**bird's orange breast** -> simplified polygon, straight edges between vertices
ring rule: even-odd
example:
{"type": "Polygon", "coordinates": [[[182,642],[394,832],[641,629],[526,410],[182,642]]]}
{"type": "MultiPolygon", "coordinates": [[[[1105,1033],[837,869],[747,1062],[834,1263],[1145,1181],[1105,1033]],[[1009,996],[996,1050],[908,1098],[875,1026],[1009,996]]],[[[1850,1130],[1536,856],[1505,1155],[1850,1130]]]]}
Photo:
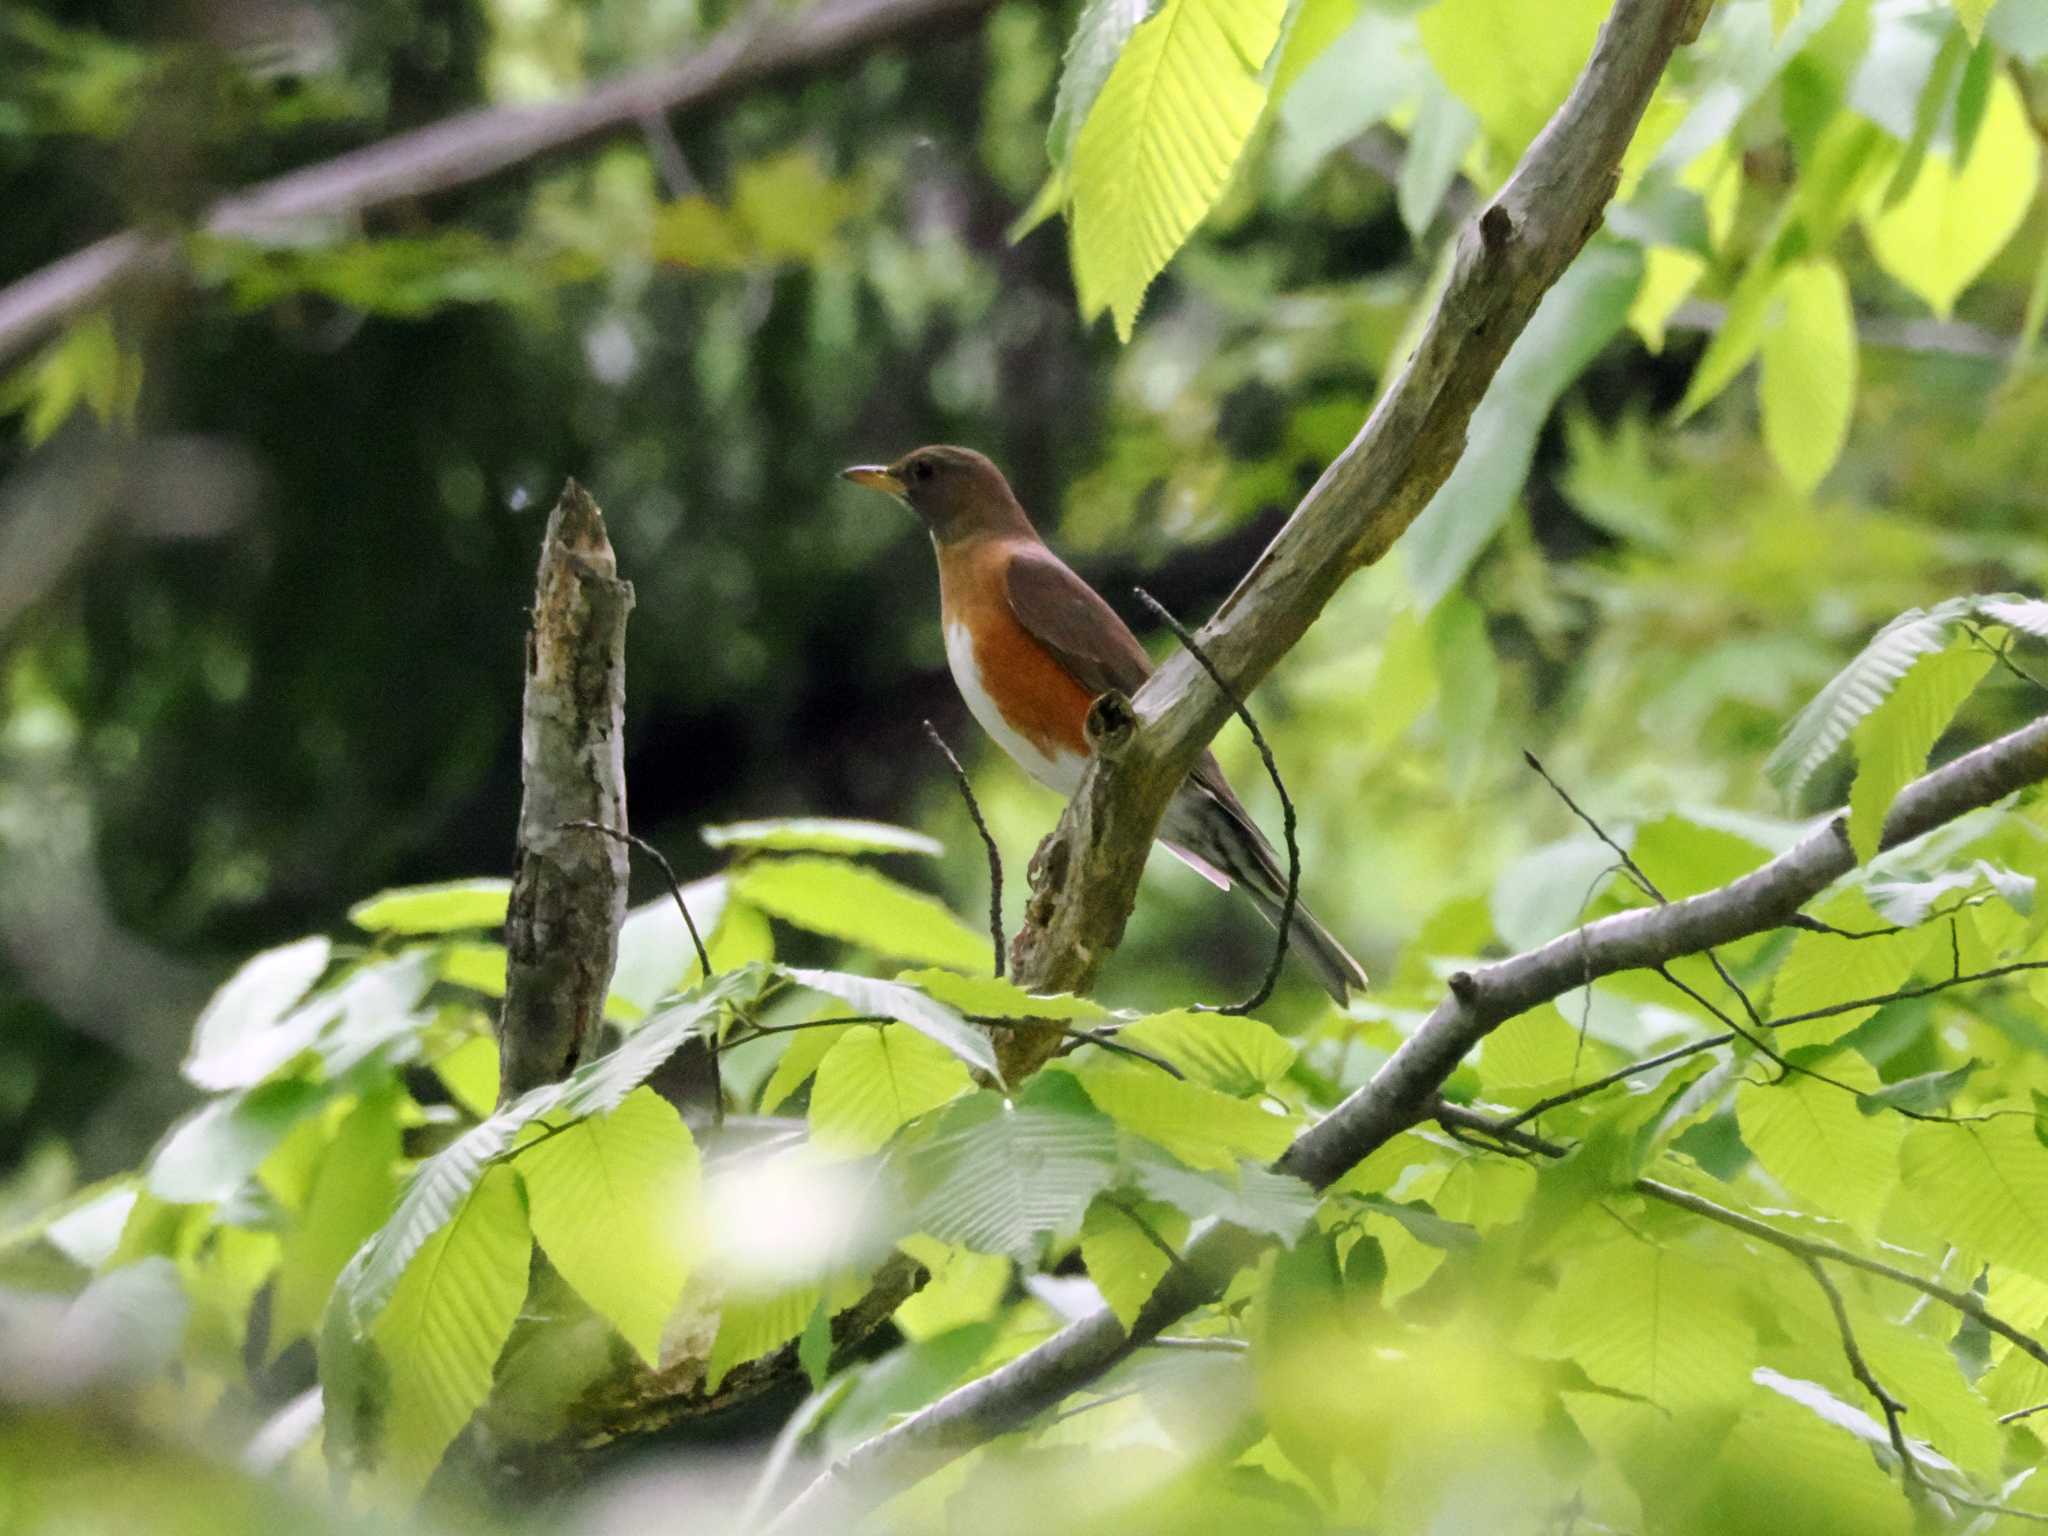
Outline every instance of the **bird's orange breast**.
{"type": "Polygon", "coordinates": [[[1010,540],[973,539],[939,547],[942,619],[949,629],[959,626],[971,636],[974,660],[984,690],[1012,728],[1048,756],[1087,752],[1084,724],[1093,696],[1017,618],[1008,596],[1006,577],[1012,553],[1010,540]]]}

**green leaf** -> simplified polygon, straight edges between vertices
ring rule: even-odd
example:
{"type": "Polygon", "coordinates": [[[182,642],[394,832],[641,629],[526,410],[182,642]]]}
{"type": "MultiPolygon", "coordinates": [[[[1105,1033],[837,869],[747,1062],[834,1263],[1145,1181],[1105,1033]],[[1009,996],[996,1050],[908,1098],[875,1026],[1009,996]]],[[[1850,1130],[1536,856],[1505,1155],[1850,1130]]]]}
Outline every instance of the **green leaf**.
{"type": "Polygon", "coordinates": [[[960,1327],[989,1320],[1002,1308],[1014,1268],[1007,1256],[978,1253],[916,1232],[899,1240],[898,1248],[925,1266],[930,1276],[926,1284],[898,1307],[892,1318],[898,1328],[913,1341],[928,1339],[960,1327]]]}
{"type": "Polygon", "coordinates": [[[1087,1209],[1081,1230],[1081,1251],[1089,1275],[1127,1331],[1133,1325],[1141,1309],[1166,1274],[1172,1262],[1160,1242],[1177,1254],[1184,1248],[1190,1224],[1183,1212],[1163,1202],[1129,1200],[1106,1195],[1097,1197],[1087,1209]]]}
{"type": "Polygon", "coordinates": [[[224,1080],[224,1070],[250,1040],[272,1029],[304,996],[325,970],[332,954],[328,939],[316,936],[260,953],[242,966],[208,1003],[195,1026],[192,1047],[182,1069],[189,1080],[206,1089],[239,1085],[224,1080]]]}
{"type": "Polygon", "coordinates": [[[2037,639],[2048,640],[2048,600],[2031,600],[2014,597],[1983,598],[1978,604],[1979,611],[1987,620],[2019,630],[2037,639]]]}
{"type": "Polygon", "coordinates": [[[433,1070],[457,1105],[477,1120],[487,1119],[494,1111],[500,1088],[499,1050],[496,1041],[488,1035],[478,1034],[472,1036],[433,1062],[433,1070]]]}
{"type": "Polygon", "coordinates": [[[1152,10],[1150,0],[1085,0],[1067,47],[1047,132],[1047,156],[1057,176],[1070,167],[1075,141],[1129,37],[1152,10]]]}
{"type": "Polygon", "coordinates": [[[707,1032],[726,1005],[758,988],[761,973],[750,969],[721,974],[650,1019],[613,1052],[585,1065],[566,1080],[538,1087],[465,1133],[419,1167],[401,1195],[393,1215],[357,1256],[340,1287],[356,1325],[365,1326],[384,1308],[399,1278],[425,1243],[450,1220],[494,1162],[511,1149],[532,1122],[545,1114],[560,1123],[611,1110],[649,1077],[687,1039],[707,1032]]]}
{"type": "Polygon", "coordinates": [[[1424,94],[1402,159],[1397,189],[1397,205],[1404,226],[1418,242],[1427,235],[1481,127],[1478,118],[1455,96],[1433,80],[1424,94]]]}
{"type": "Polygon", "coordinates": [[[1137,1184],[1147,1195],[1171,1205],[1193,1220],[1215,1219],[1271,1236],[1290,1246],[1314,1217],[1318,1196],[1305,1181],[1250,1161],[1241,1161],[1233,1171],[1207,1172],[1189,1168],[1159,1151],[1137,1143],[1126,1157],[1137,1184]]]}
{"type": "Polygon", "coordinates": [[[1008,1255],[1026,1264],[1036,1263],[1046,1235],[1078,1229],[1090,1201],[1113,1181],[1117,1173],[1116,1127],[1093,1109],[1063,1074],[1043,1073],[1012,1103],[991,1091],[980,1092],[948,1109],[929,1139],[907,1150],[905,1180],[912,1198],[914,1228],[933,1237],[983,1253],[1008,1255]]]}
{"type": "Polygon", "coordinates": [[[1671,1410],[1734,1397],[1747,1387],[1756,1356],[1753,1330],[1718,1276],[1678,1251],[1633,1238],[1563,1253],[1557,1290],[1530,1312],[1519,1341],[1539,1357],[1574,1360],[1596,1384],[1634,1395],[1671,1410]]]}
{"type": "Polygon", "coordinates": [[[715,1392],[734,1366],[762,1357],[798,1338],[813,1315],[828,1303],[821,1286],[811,1285],[768,1296],[737,1295],[726,1298],[720,1312],[718,1329],[705,1370],[705,1391],[715,1392]]]}
{"type": "Polygon", "coordinates": [[[1177,1080],[1148,1064],[1118,1060],[1078,1064],[1070,1069],[1096,1106],[1124,1129],[1153,1142],[1193,1169],[1232,1170],[1244,1156],[1268,1162],[1286,1149],[1298,1128],[1293,1121],[1194,1082],[1177,1080]]]}
{"type": "Polygon", "coordinates": [[[1638,247],[1602,237],[1589,245],[1546,296],[1501,365],[1472,418],[1463,455],[1402,542],[1408,570],[1419,601],[1430,606],[1450,591],[1500,528],[1526,483],[1539,435],[1558,398],[1624,325],[1641,277],[1642,261],[1638,247]]]}
{"type": "Polygon", "coordinates": [[[1397,1223],[1412,1237],[1422,1244],[1449,1252],[1470,1251],[1479,1245],[1479,1233],[1468,1224],[1444,1218],[1420,1202],[1397,1202],[1384,1196],[1367,1194],[1353,1197],[1355,1204],[1363,1209],[1387,1216],[1397,1223]]]}
{"type": "Polygon", "coordinates": [[[798,1362],[814,1392],[821,1390],[829,1374],[832,1350],[831,1315],[822,1294],[799,1339],[798,1362]]]}
{"type": "Polygon", "coordinates": [[[1846,443],[1855,396],[1857,370],[1856,331],[1847,282],[1834,261],[1817,260],[1790,267],[1779,279],[1773,309],[1762,335],[1759,391],[1765,444],[1783,473],[1803,492],[1811,493],[1834,465],[1846,443]]]}
{"type": "Polygon", "coordinates": [[[1713,400],[1741,373],[1761,347],[1773,300],[1777,293],[1781,264],[1774,248],[1756,252],[1729,294],[1721,322],[1695,366],[1686,391],[1672,417],[1673,423],[1681,423],[1713,400]]]}
{"type": "Polygon", "coordinates": [[[349,918],[358,927],[373,932],[416,935],[499,928],[505,923],[511,888],[509,879],[481,878],[386,891],[350,907],[349,918]]]}
{"type": "Polygon", "coordinates": [[[917,989],[965,1014],[1066,1021],[1095,1022],[1112,1018],[1110,1010],[1091,999],[1070,994],[1032,994],[1010,981],[985,975],[971,976],[948,970],[922,969],[899,972],[894,980],[917,989]]]}
{"type": "Polygon", "coordinates": [[[911,1026],[966,1064],[997,1079],[999,1071],[992,1046],[986,1034],[967,1021],[957,1010],[912,987],[847,973],[790,967],[781,972],[798,985],[839,999],[861,1014],[879,1015],[911,1026]]]}
{"type": "Polygon", "coordinates": [[[1872,1116],[1862,1109],[1860,1096],[1879,1087],[1875,1071],[1855,1052],[1843,1052],[1808,1065],[1858,1090],[1855,1094],[1796,1072],[1768,1085],[1744,1080],[1735,1091],[1736,1113],[1743,1140],[1779,1185],[1814,1209],[1845,1219],[1866,1237],[1873,1236],[1885,1207],[1899,1185],[1898,1157],[1907,1122],[1895,1115],[1872,1116]]]}
{"type": "Polygon", "coordinates": [[[298,1121],[325,1101],[330,1091],[325,1085],[287,1078],[224,1097],[201,1108],[177,1125],[151,1159],[146,1184],[156,1197],[173,1203],[194,1204],[221,1202],[244,1183],[298,1121]]]}
{"type": "Polygon", "coordinates": [[[1287,0],[1164,0],[1155,14],[1132,32],[1079,131],[1071,157],[1075,270],[1085,312],[1111,309],[1119,337],[1128,341],[1147,288],[1219,198],[1266,104],[1262,71],[1280,36],[1287,0]]]}
{"type": "Polygon", "coordinates": [[[1853,735],[1859,767],[1849,797],[1848,834],[1859,861],[1868,861],[1877,851],[1887,813],[1900,790],[1926,770],[1928,753],[1996,658],[1988,651],[1970,643],[1918,658],[1899,681],[1892,693],[1857,725],[1853,735]]]}
{"type": "Polygon", "coordinates": [[[1121,1042],[1140,1047],[1169,1061],[1193,1081],[1240,1099],[1273,1088],[1286,1077],[1297,1057],[1295,1047],[1257,1019],[1179,1010],[1148,1016],[1124,1027],[1116,1036],[1121,1042]]]}
{"type": "Polygon", "coordinates": [[[451,1220],[419,1249],[369,1333],[389,1371],[391,1396],[382,1439],[398,1486],[407,1493],[423,1488],[445,1451],[489,1392],[493,1367],[508,1338],[527,1289],[531,1239],[516,1176],[508,1169],[494,1169],[473,1189],[451,1220]]]}
{"type": "Polygon", "coordinates": [[[611,1112],[582,1120],[521,1150],[516,1164],[525,1182],[533,1234],[559,1273],[595,1311],[607,1318],[650,1367],[658,1365],[663,1330],[705,1245],[701,1176],[696,1146],[675,1109],[648,1088],[635,1089],[611,1112]]]}
{"type": "Polygon", "coordinates": [[[273,1357],[294,1340],[314,1332],[337,1281],[350,1258],[390,1214],[398,1189],[401,1143],[393,1093],[367,1096],[342,1122],[320,1158],[303,1213],[296,1225],[286,1232],[271,1315],[270,1350],[273,1357]]]}
{"type": "Polygon", "coordinates": [[[836,1153],[862,1155],[880,1149],[903,1124],[973,1089],[973,1082],[959,1060],[941,1046],[901,1023],[883,1027],[853,1026],[835,1042],[818,1065],[810,1103],[809,1123],[815,1142],[836,1153]]]}
{"type": "Polygon", "coordinates": [[[1863,223],[1875,257],[1885,271],[1926,301],[1936,314],[1946,319],[1960,295],[2018,231],[2038,185],[2040,148],[2015,85],[2002,75],[1992,81],[1982,121],[1964,163],[1955,165],[1952,151],[1930,150],[1908,193],[1887,210],[1880,195],[1865,206],[1863,223]]]}
{"type": "Polygon", "coordinates": [[[938,840],[917,831],[881,822],[823,817],[793,817],[708,825],[700,832],[705,842],[715,848],[762,852],[804,851],[836,855],[910,853],[938,856],[944,848],[938,840]]]}
{"type": "MultiPolygon", "coordinates": [[[[665,996],[699,979],[694,944],[672,897],[666,894],[628,912],[620,930],[617,956],[607,1005],[628,1004],[640,1017],[665,996]]],[[[683,886],[682,895],[696,929],[710,947],[729,911],[727,877],[720,875],[683,886]]],[[[724,968],[714,954],[713,969],[724,968]]]]}
{"type": "Polygon", "coordinates": [[[2048,1153],[2027,1116],[2018,1115],[1971,1123],[1914,1125],[1905,1135],[1900,1158],[1904,1190],[1935,1230],[1963,1248],[2041,1279],[2048,1279],[2048,1153]]]}
{"type": "Polygon", "coordinates": [[[1439,0],[1418,18],[1422,40],[1441,79],[1476,115],[1504,164],[1516,160],[1560,105],[1589,56],[1596,33],[1608,10],[1605,0],[1556,0],[1536,7],[1517,0],[1439,0]]]}
{"type": "Polygon", "coordinates": [[[1884,626],[1851,662],[1840,671],[1791,722],[1765,765],[1765,772],[1788,797],[1796,797],[1809,778],[1847,741],[1857,724],[1879,706],[1920,658],[1945,647],[1955,622],[1972,609],[1972,598],[1946,600],[1930,609],[1911,608],[1884,626]]]}
{"type": "Polygon", "coordinates": [[[813,1076],[819,1064],[837,1041],[850,1030],[863,1027],[858,1025],[820,1025],[796,1031],[777,1063],[761,1094],[760,1109],[763,1114],[773,1114],[799,1088],[813,1076]]]}
{"type": "MultiPolygon", "coordinates": [[[[1861,998],[1880,997],[1896,990],[1908,977],[1924,944],[1923,936],[1909,931],[1895,935],[1852,939],[1828,933],[1800,932],[1773,978],[1769,1013],[1772,1018],[1786,1018],[1861,998]]],[[[1834,1041],[1850,1031],[1877,1011],[1872,1006],[1773,1029],[1772,1039],[1780,1051],[1834,1041]]],[[[1884,926],[1860,892],[1849,890],[1827,900],[1814,915],[1822,921],[1855,933],[1868,933],[1884,926]]]]}
{"type": "Polygon", "coordinates": [[[987,968],[988,936],[969,927],[936,899],[902,886],[875,871],[833,858],[799,855],[750,863],[733,877],[735,890],[742,899],[796,926],[865,947],[878,953],[972,971],[987,968]]]}
{"type": "Polygon", "coordinates": [[[1952,0],[1956,12],[1972,44],[1980,43],[1985,22],[1997,0],[1952,0]]]}
{"type": "Polygon", "coordinates": [[[1959,1067],[1915,1075],[1859,1095],[1857,1101],[1860,1111],[1866,1115],[1877,1115],[1889,1110],[1903,1110],[1918,1114],[1938,1114],[1945,1111],[1953,1100],[1967,1085],[1969,1078],[1990,1064],[1974,1057],[1959,1067]]]}

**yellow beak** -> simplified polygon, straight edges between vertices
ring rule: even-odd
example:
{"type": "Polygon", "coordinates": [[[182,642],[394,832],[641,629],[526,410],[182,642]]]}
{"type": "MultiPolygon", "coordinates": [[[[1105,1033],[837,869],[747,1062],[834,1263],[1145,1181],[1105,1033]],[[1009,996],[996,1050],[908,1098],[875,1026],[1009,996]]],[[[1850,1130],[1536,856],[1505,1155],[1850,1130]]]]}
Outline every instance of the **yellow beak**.
{"type": "Polygon", "coordinates": [[[904,482],[884,465],[857,465],[841,471],[841,477],[858,485],[901,499],[907,494],[904,482]]]}

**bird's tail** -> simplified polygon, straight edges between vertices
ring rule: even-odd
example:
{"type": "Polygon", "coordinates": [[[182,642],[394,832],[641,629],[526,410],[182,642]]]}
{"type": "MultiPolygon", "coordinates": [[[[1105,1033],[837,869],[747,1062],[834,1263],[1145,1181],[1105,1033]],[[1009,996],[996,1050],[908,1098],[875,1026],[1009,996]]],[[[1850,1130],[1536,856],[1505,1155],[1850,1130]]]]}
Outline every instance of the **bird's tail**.
{"type": "MultiPolygon", "coordinates": [[[[1302,955],[1314,970],[1319,981],[1341,1007],[1348,1001],[1352,990],[1363,990],[1369,982],[1364,968],[1297,898],[1288,931],[1290,949],[1302,955]]],[[[1284,874],[1278,892],[1269,892],[1251,878],[1244,879],[1242,885],[1262,916],[1277,929],[1284,900],[1284,874]]]]}
{"type": "MultiPolygon", "coordinates": [[[[1174,797],[1162,825],[1161,836],[1168,848],[1220,886],[1241,885],[1263,917],[1277,929],[1285,900],[1286,876],[1277,854],[1209,762],[1210,774],[1198,770],[1174,797]]],[[[1333,999],[1342,1007],[1354,989],[1363,990],[1369,982],[1364,968],[1297,898],[1288,930],[1289,947],[1302,955],[1333,999]]]]}

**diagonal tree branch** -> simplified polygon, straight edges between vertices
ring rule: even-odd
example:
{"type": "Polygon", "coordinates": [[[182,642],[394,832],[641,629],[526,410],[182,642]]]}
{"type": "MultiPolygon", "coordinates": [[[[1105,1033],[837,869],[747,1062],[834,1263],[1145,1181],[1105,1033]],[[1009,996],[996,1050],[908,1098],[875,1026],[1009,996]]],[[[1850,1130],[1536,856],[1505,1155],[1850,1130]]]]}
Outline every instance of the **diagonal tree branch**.
{"type": "MultiPolygon", "coordinates": [[[[933,29],[993,10],[993,0],[826,0],[792,17],[768,6],[718,32],[697,52],[672,63],[622,76],[567,101],[479,108],[273,179],[215,204],[203,222],[208,233],[249,237],[301,219],[355,214],[393,201],[451,190],[600,134],[641,128],[651,116],[703,106],[796,72],[829,65],[876,44],[907,37],[927,38],[933,29]]],[[[0,362],[4,362],[70,317],[102,301],[126,278],[175,264],[178,240],[171,235],[134,229],[109,236],[0,289],[0,362]]]]}
{"type": "Polygon", "coordinates": [[[1600,223],[1636,125],[1674,49],[1697,34],[1710,0],[1618,0],[1574,89],[1494,200],[1460,235],[1450,278],[1418,345],[1348,448],[1332,463],[1197,639],[1228,685],[1220,688],[1185,649],[1171,657],[1130,702],[1137,726],[1114,761],[1098,753],[1050,844],[1020,949],[1019,980],[1034,991],[1081,991],[1121,937],[1151,841],[1170,796],[1232,711],[1300,638],[1351,573],[1382,558],[1443,484],[1462,453],[1469,421],[1512,344],[1600,223]]]}
{"type": "MultiPolygon", "coordinates": [[[[1617,971],[1658,965],[1788,923],[1802,906],[1856,865],[1840,815],[1765,866],[1717,890],[1665,905],[1619,912],[1567,933],[1532,951],[1451,978],[1450,994],[1366,1084],[1295,1141],[1275,1166],[1322,1190],[1400,1131],[1439,1112],[1438,1089],[1459,1062],[1490,1030],[1533,1007],[1617,971]]],[[[1189,1243],[1128,1333],[1106,1307],[1071,1324],[1052,1338],[858,1447],[818,1478],[769,1529],[776,1534],[843,1528],[859,1513],[989,1438],[1019,1427],[1088,1383],[1190,1311],[1216,1298],[1234,1273],[1257,1256],[1268,1240],[1226,1223],[1209,1226],[1189,1243]]],[[[1896,846],[2048,777],[2048,718],[2042,718],[1909,784],[1892,805],[1881,846],[1896,846]]],[[[1950,1291],[1941,1299],[1982,1319],[1982,1304],[1950,1291]]],[[[1832,1248],[1822,1256],[1873,1269],[1874,1263],[1832,1248]]],[[[1683,1205],[1698,1198],[1660,1188],[1656,1196],[1683,1205]]]]}

